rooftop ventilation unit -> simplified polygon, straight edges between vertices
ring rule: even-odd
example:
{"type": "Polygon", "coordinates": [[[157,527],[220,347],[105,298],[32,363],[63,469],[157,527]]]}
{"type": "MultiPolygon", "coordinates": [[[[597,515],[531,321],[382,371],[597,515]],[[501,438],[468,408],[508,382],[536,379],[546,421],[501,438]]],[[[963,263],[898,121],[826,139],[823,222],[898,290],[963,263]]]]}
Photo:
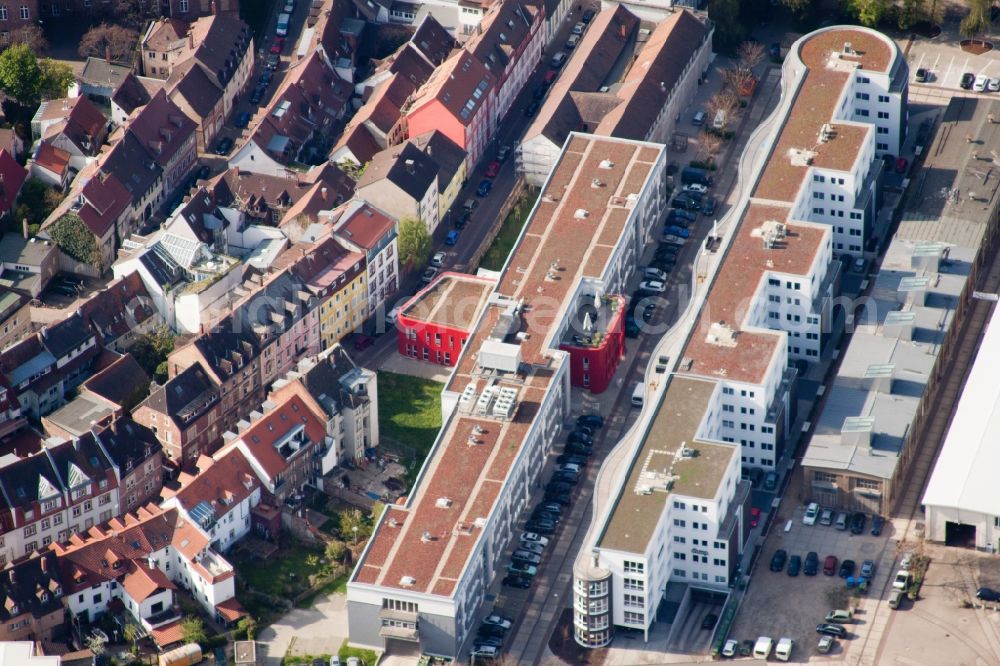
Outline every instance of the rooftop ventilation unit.
{"type": "Polygon", "coordinates": [[[845,55],[857,55],[853,48],[851,42],[844,42],[842,52],[845,55]]]}
{"type": "Polygon", "coordinates": [[[735,347],[737,343],[736,331],[724,322],[713,322],[710,326],[706,341],[710,344],[725,347],[735,347]]]}
{"type": "Polygon", "coordinates": [[[883,324],[883,336],[889,338],[894,338],[907,341],[912,341],[916,317],[916,313],[911,310],[906,311],[892,311],[887,314],[883,324]]]}
{"type": "Polygon", "coordinates": [[[819,139],[821,143],[825,143],[835,137],[835,132],[832,125],[830,123],[826,123],[822,125],[820,132],[819,139]]]}
{"type": "Polygon", "coordinates": [[[846,446],[851,446],[865,448],[870,448],[872,435],[874,424],[874,418],[868,417],[847,417],[844,421],[841,431],[841,442],[846,446]]]}
{"type": "Polygon", "coordinates": [[[465,388],[459,400],[459,405],[470,410],[476,399],[476,382],[470,382],[465,388]]]}
{"type": "Polygon", "coordinates": [[[792,166],[806,167],[811,165],[816,154],[813,150],[791,148],[788,152],[792,166]]]}
{"type": "Polygon", "coordinates": [[[475,414],[483,416],[488,415],[490,406],[493,400],[496,389],[493,387],[487,387],[481,394],[476,404],[475,414]]]}
{"type": "Polygon", "coordinates": [[[605,183],[598,178],[593,178],[591,184],[592,188],[601,188],[605,186],[605,183]]]}
{"type": "Polygon", "coordinates": [[[751,236],[761,238],[766,249],[773,249],[777,243],[783,240],[787,234],[787,228],[785,224],[775,220],[767,220],[761,226],[756,228],[751,231],[751,236]]]}
{"type": "Polygon", "coordinates": [[[447,497],[440,497],[436,500],[435,504],[437,508],[442,508],[446,509],[452,507],[452,500],[447,497]]]}
{"type": "Polygon", "coordinates": [[[604,169],[612,169],[615,163],[608,159],[603,159],[599,164],[599,168],[604,169]]]}
{"type": "Polygon", "coordinates": [[[421,540],[424,544],[433,541],[433,535],[428,531],[424,531],[421,535],[421,540]]]}
{"type": "Polygon", "coordinates": [[[402,576],[400,580],[400,584],[404,587],[412,587],[416,584],[416,579],[411,576],[402,576]]]}
{"type": "Polygon", "coordinates": [[[574,218],[579,219],[585,219],[589,216],[589,212],[585,209],[580,208],[576,210],[574,214],[574,218]]]}

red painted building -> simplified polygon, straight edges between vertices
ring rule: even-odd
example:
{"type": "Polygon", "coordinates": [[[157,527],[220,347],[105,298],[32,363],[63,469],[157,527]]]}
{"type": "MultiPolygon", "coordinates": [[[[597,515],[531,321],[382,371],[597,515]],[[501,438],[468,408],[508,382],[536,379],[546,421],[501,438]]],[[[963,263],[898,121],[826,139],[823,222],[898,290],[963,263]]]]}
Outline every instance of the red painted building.
{"type": "Polygon", "coordinates": [[[397,316],[398,350],[401,355],[420,360],[447,366],[455,365],[472,328],[479,317],[495,284],[495,280],[446,271],[404,305],[397,316]]]}
{"type": "Polygon", "coordinates": [[[571,384],[598,394],[607,389],[625,351],[624,321],[625,299],[620,296],[606,296],[599,309],[589,304],[580,307],[575,324],[565,336],[560,348],[570,354],[571,384]],[[589,322],[584,324],[584,316],[589,317],[589,322]]]}

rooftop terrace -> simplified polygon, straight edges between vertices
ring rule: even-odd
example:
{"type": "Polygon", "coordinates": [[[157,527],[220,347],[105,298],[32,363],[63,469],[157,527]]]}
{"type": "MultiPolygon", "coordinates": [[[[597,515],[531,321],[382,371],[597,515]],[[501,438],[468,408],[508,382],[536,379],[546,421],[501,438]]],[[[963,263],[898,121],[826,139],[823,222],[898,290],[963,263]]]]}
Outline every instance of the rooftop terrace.
{"type": "Polygon", "coordinates": [[[493,280],[458,273],[448,272],[440,276],[405,305],[401,313],[405,317],[413,321],[459,329],[468,331],[479,317],[495,284],[493,280]]]}

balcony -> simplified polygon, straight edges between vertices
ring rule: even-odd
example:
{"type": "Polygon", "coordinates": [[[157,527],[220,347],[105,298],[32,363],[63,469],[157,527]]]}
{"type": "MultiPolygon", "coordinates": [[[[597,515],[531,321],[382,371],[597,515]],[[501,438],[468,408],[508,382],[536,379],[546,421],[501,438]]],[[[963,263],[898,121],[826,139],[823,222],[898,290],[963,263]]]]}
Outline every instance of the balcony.
{"type": "Polygon", "coordinates": [[[384,625],[380,627],[379,635],[384,638],[391,638],[416,642],[420,642],[419,633],[416,627],[404,626],[384,625]]]}
{"type": "Polygon", "coordinates": [[[179,607],[172,607],[153,614],[143,619],[143,621],[149,629],[154,629],[175,620],[180,619],[181,612],[179,607]]]}
{"type": "Polygon", "coordinates": [[[601,346],[616,318],[616,314],[624,307],[624,300],[619,296],[596,297],[591,295],[583,295],[578,299],[576,311],[572,316],[570,323],[563,335],[562,342],[563,347],[587,349],[597,348],[601,346]]]}
{"type": "Polygon", "coordinates": [[[379,618],[383,620],[392,620],[402,622],[416,623],[419,615],[415,612],[383,608],[379,613],[379,618]]]}
{"type": "Polygon", "coordinates": [[[205,550],[198,559],[198,563],[202,565],[214,578],[228,573],[233,572],[232,566],[220,555],[210,550],[205,550]]]}

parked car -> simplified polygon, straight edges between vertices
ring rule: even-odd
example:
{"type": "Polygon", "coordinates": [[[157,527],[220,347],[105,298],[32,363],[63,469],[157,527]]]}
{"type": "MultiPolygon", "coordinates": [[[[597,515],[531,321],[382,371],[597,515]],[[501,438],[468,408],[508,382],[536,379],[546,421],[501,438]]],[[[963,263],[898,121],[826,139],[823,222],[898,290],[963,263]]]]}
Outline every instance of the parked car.
{"type": "Polygon", "coordinates": [[[375,340],[373,337],[365,335],[357,334],[354,341],[353,347],[355,351],[363,351],[374,344],[375,340]]]}
{"type": "Polygon", "coordinates": [[[562,67],[565,62],[567,58],[565,53],[560,52],[555,54],[550,61],[550,65],[553,70],[557,70],[562,67]]]}
{"type": "Polygon", "coordinates": [[[584,31],[586,26],[583,22],[577,22],[571,30],[571,33],[575,35],[582,35],[584,31]]]}
{"type": "Polygon", "coordinates": [[[540,534],[550,535],[554,533],[555,529],[555,524],[548,521],[535,520],[531,520],[526,523],[525,528],[540,534]]]}
{"type": "Polygon", "coordinates": [[[477,189],[477,196],[484,197],[488,195],[492,187],[492,181],[487,179],[483,179],[480,183],[477,189]]]}
{"type": "Polygon", "coordinates": [[[251,104],[258,104],[262,100],[266,90],[258,85],[251,93],[249,100],[251,104]]]}
{"type": "Polygon", "coordinates": [[[591,447],[593,446],[593,439],[588,435],[579,431],[573,431],[568,435],[567,442],[571,444],[576,443],[591,447]]]}
{"type": "Polygon", "coordinates": [[[751,527],[755,527],[759,524],[761,515],[761,510],[756,507],[752,507],[750,511],[750,523],[751,527]]]}
{"type": "Polygon", "coordinates": [[[928,81],[928,70],[925,68],[917,68],[914,81],[924,83],[928,81]]]}
{"type": "Polygon", "coordinates": [[[446,259],[448,255],[444,252],[438,252],[433,255],[430,261],[430,265],[434,267],[441,267],[446,259]]]}
{"type": "Polygon", "coordinates": [[[1000,592],[987,587],[982,587],[977,590],[976,598],[983,601],[992,602],[1000,602],[1000,592]]]}
{"type": "Polygon", "coordinates": [[[233,140],[228,137],[223,137],[216,145],[214,152],[218,155],[223,156],[229,153],[233,146],[233,140]]]}
{"type": "Polygon", "coordinates": [[[990,78],[983,74],[979,74],[975,79],[972,87],[973,91],[982,92],[986,92],[988,86],[990,81],[990,78]]]}
{"type": "Polygon", "coordinates": [[[845,579],[853,575],[855,570],[855,562],[850,559],[846,559],[842,561],[838,572],[840,577],[845,579]]]}
{"type": "Polygon", "coordinates": [[[484,175],[488,178],[494,178],[498,175],[501,165],[500,161],[495,160],[486,167],[484,175]]]}
{"type": "Polygon", "coordinates": [[[822,635],[819,640],[817,647],[817,651],[822,654],[826,654],[830,652],[836,641],[835,637],[828,635],[822,635]]]}
{"type": "Polygon", "coordinates": [[[239,114],[234,121],[234,127],[242,129],[248,126],[251,119],[251,115],[248,111],[244,111],[239,114]]]}
{"type": "Polygon", "coordinates": [[[874,561],[870,559],[867,559],[863,561],[859,575],[869,580],[873,578],[875,570],[875,565],[874,561]]]}
{"type": "Polygon", "coordinates": [[[705,202],[702,209],[702,213],[707,216],[711,216],[715,214],[716,209],[717,205],[717,199],[714,197],[708,197],[705,202]]]}
{"type": "Polygon", "coordinates": [[[692,222],[697,222],[697,212],[692,212],[685,209],[673,208],[670,213],[668,219],[673,218],[677,218],[692,222]]]}
{"type": "Polygon", "coordinates": [[[541,545],[544,547],[548,545],[549,541],[547,538],[536,533],[530,532],[525,532],[520,535],[519,540],[523,543],[536,543],[541,545]]]}
{"type": "Polygon", "coordinates": [[[765,476],[764,485],[764,489],[768,491],[772,491],[776,490],[778,482],[778,474],[773,471],[768,471],[765,476]]]}
{"type": "Polygon", "coordinates": [[[909,571],[912,565],[913,554],[910,552],[906,552],[903,556],[900,563],[900,569],[905,571],[909,571]]]}
{"type": "Polygon", "coordinates": [[[666,227],[664,231],[665,235],[671,235],[686,239],[690,237],[690,232],[686,228],[679,226],[675,225],[671,225],[666,227]]]}
{"type": "Polygon", "coordinates": [[[518,543],[518,550],[521,550],[538,555],[543,555],[545,548],[540,543],[522,542],[518,543]]]}
{"type": "Polygon", "coordinates": [[[498,636],[477,636],[473,643],[473,653],[488,647],[499,648],[503,646],[503,638],[498,636]]]}
{"type": "Polygon", "coordinates": [[[664,293],[666,289],[665,283],[657,280],[645,280],[639,284],[639,289],[650,294],[657,294],[664,293]]]}
{"type": "Polygon", "coordinates": [[[530,588],[532,582],[530,578],[524,576],[509,574],[503,578],[502,583],[504,586],[522,589],[526,589],[530,588]]]}
{"type": "Polygon", "coordinates": [[[445,245],[452,246],[456,245],[458,241],[459,237],[460,231],[456,229],[449,231],[444,240],[445,245]]]}
{"type": "Polygon", "coordinates": [[[474,650],[469,654],[471,656],[485,660],[495,659],[501,654],[498,648],[491,646],[483,646],[474,650]]]}
{"type": "Polygon", "coordinates": [[[803,524],[808,525],[815,525],[819,510],[819,504],[812,502],[807,505],[805,513],[802,520],[803,524]]]}
{"type": "Polygon", "coordinates": [[[961,88],[967,90],[971,89],[977,77],[974,74],[966,72],[962,76],[959,84],[961,88]]]}
{"type": "Polygon", "coordinates": [[[829,555],[824,559],[823,573],[828,576],[832,576],[836,573],[838,561],[837,556],[829,555]]]}
{"type": "Polygon", "coordinates": [[[884,518],[878,515],[874,515],[872,519],[872,524],[870,533],[874,536],[879,536],[882,531],[884,523],[884,518]]]}
{"type": "Polygon", "coordinates": [[[604,424],[604,420],[602,416],[598,414],[591,413],[578,416],[575,424],[578,426],[584,426],[598,428],[602,428],[604,424]]]}
{"type": "Polygon", "coordinates": [[[496,159],[501,163],[505,161],[509,155],[511,150],[509,145],[501,145],[497,151],[496,159]]]}
{"type": "Polygon", "coordinates": [[[737,654],[739,646],[739,641],[732,639],[728,639],[725,643],[720,654],[724,657],[728,658],[735,657],[737,654]]]}
{"type": "Polygon", "coordinates": [[[581,38],[581,36],[576,34],[571,34],[568,38],[563,47],[567,50],[571,50],[575,49],[581,38]]]}
{"type": "Polygon", "coordinates": [[[815,576],[818,571],[818,555],[815,551],[811,551],[806,554],[803,566],[803,574],[809,576],[815,576]]]}
{"type": "Polygon", "coordinates": [[[843,531],[848,529],[848,514],[845,512],[838,512],[835,521],[834,525],[837,530],[843,531]]]}
{"type": "Polygon", "coordinates": [[[596,14],[594,9],[589,9],[584,11],[582,15],[581,20],[584,24],[589,24],[592,20],[596,14]]]}
{"type": "Polygon", "coordinates": [[[703,194],[708,191],[708,187],[702,184],[698,183],[688,183],[683,186],[682,191],[685,192],[693,192],[703,194]]]}
{"type": "Polygon", "coordinates": [[[718,620],[718,616],[713,613],[708,613],[703,619],[701,626],[702,630],[709,630],[714,628],[718,620]]]}
{"type": "Polygon", "coordinates": [[[903,570],[898,570],[894,578],[892,585],[893,588],[905,591],[909,588],[911,576],[909,571],[903,570]]]}
{"type": "Polygon", "coordinates": [[[515,550],[512,555],[512,561],[519,563],[533,565],[540,565],[541,557],[537,554],[522,550],[515,550]]]}
{"type": "Polygon", "coordinates": [[[844,609],[838,609],[836,610],[832,610],[826,614],[824,621],[829,623],[844,624],[848,624],[853,623],[853,615],[852,611],[844,609]]]}
{"type": "Polygon", "coordinates": [[[512,626],[512,622],[510,619],[494,613],[483,619],[482,624],[487,625],[493,625],[498,626],[505,630],[509,630],[512,626]]]}
{"type": "Polygon", "coordinates": [[[702,126],[704,123],[707,115],[705,111],[699,110],[693,115],[691,123],[696,126],[702,126]]]}
{"type": "Polygon", "coordinates": [[[850,528],[851,534],[859,535],[863,533],[865,528],[866,518],[865,514],[856,511],[851,518],[850,528]]]}
{"type": "Polygon", "coordinates": [[[677,235],[672,234],[668,234],[663,237],[663,241],[669,243],[679,246],[683,246],[686,242],[685,239],[677,235]]]}
{"type": "Polygon", "coordinates": [[[770,570],[773,572],[780,572],[784,567],[787,560],[787,552],[783,549],[777,549],[773,555],[770,562],[770,570]]]}
{"type": "Polygon", "coordinates": [[[429,284],[438,275],[439,269],[435,267],[428,267],[424,272],[421,277],[421,282],[425,284],[429,284]]]}
{"type": "Polygon", "coordinates": [[[802,561],[801,556],[797,555],[793,555],[789,558],[787,572],[788,576],[794,577],[799,575],[801,568],[802,561]]]}
{"type": "Polygon", "coordinates": [[[535,576],[537,573],[537,566],[517,562],[513,562],[507,566],[508,573],[512,573],[530,576],[535,576]]]}
{"type": "Polygon", "coordinates": [[[841,625],[829,623],[821,623],[816,626],[816,633],[823,634],[840,638],[846,638],[847,634],[847,630],[841,625]]]}

